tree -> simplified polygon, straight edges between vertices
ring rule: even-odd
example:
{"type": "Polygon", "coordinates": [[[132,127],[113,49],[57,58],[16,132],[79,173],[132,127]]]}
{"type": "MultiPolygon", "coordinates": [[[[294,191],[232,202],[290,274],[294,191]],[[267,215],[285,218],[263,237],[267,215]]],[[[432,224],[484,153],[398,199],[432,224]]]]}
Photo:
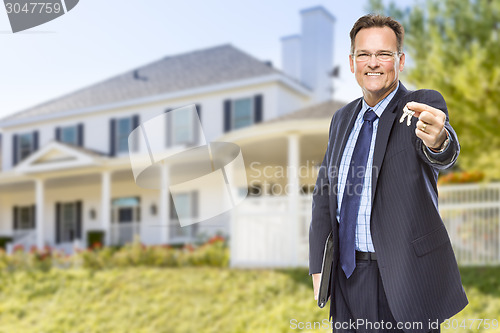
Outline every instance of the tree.
{"type": "Polygon", "coordinates": [[[483,172],[487,179],[500,179],[500,1],[490,0],[431,0],[416,3],[411,10],[402,10],[392,3],[388,6],[384,6],[381,0],[369,0],[370,11],[391,15],[403,23],[405,30],[405,52],[407,56],[407,66],[403,74],[403,80],[418,88],[434,89],[440,91],[447,102],[451,122],[458,135],[462,150],[457,164],[460,169],[468,171],[479,170],[483,172]]]}

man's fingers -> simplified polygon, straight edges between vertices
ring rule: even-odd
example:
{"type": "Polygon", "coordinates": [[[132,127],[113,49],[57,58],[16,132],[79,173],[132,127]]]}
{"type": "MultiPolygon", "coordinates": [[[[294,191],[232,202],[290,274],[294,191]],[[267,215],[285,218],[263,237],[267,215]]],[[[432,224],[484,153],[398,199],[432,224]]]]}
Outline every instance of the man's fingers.
{"type": "Polygon", "coordinates": [[[438,117],[438,119],[443,119],[443,123],[446,118],[446,114],[445,116],[444,112],[429,105],[412,101],[412,102],[407,102],[406,107],[415,112],[414,116],[418,118],[419,116],[420,118],[421,113],[427,112],[431,114],[433,116],[438,117]]]}

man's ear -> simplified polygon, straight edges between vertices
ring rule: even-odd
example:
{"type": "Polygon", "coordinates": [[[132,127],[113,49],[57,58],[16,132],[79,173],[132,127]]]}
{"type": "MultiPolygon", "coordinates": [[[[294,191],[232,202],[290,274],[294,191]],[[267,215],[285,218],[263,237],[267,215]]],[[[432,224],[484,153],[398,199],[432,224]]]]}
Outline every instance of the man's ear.
{"type": "Polygon", "coordinates": [[[354,62],[352,55],[349,55],[349,57],[350,69],[352,73],[355,73],[354,62]]]}
{"type": "Polygon", "coordinates": [[[402,55],[400,57],[399,70],[400,72],[404,70],[403,69],[405,64],[405,55],[403,52],[402,55]]]}

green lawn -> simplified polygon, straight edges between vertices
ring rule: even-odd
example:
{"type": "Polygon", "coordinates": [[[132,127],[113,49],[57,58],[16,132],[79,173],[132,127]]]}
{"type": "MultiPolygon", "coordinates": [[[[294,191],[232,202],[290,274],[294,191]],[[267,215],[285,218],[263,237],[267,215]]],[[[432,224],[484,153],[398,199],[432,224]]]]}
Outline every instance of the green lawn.
{"type": "MultiPolygon", "coordinates": [[[[287,270],[239,270],[215,268],[154,268],[132,267],[91,272],[83,269],[53,270],[46,273],[37,271],[33,273],[21,272],[3,274],[0,278],[0,332],[145,332],[193,333],[198,332],[307,332],[307,330],[292,329],[290,322],[293,318],[300,322],[320,322],[327,317],[328,309],[318,309],[312,297],[310,278],[305,269],[287,270]]],[[[463,312],[456,317],[460,321],[464,319],[500,319],[500,268],[463,268],[462,273],[463,281],[471,303],[463,312]]],[[[500,332],[500,329],[460,329],[447,332],[500,332]]],[[[329,332],[324,329],[315,329],[308,332],[329,332]]]]}

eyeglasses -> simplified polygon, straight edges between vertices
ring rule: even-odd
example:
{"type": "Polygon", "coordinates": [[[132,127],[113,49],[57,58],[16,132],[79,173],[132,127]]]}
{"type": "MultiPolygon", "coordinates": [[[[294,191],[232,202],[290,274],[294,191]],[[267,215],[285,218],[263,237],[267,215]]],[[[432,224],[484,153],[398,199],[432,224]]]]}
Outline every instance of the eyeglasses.
{"type": "Polygon", "coordinates": [[[366,62],[370,60],[373,54],[375,56],[377,60],[385,62],[394,60],[394,55],[398,54],[402,54],[402,52],[401,52],[380,51],[379,51],[375,53],[366,53],[352,54],[352,55],[357,62],[366,62]]]}

